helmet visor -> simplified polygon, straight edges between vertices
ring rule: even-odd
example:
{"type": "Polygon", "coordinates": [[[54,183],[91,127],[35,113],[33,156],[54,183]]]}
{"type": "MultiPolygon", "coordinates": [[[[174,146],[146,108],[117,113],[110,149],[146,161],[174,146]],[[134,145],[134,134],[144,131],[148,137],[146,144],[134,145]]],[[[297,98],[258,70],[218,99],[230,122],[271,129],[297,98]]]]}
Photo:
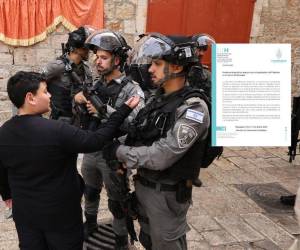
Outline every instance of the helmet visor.
{"type": "Polygon", "coordinates": [[[203,36],[199,36],[197,39],[197,45],[198,47],[211,46],[213,44],[215,44],[215,41],[211,36],[207,35],[201,35],[203,36]]]}
{"type": "Polygon", "coordinates": [[[138,64],[136,65],[145,64],[151,64],[152,60],[155,59],[160,59],[164,56],[171,54],[172,50],[172,47],[160,38],[148,36],[144,37],[138,41],[138,43],[133,50],[131,55],[130,56],[130,64],[138,64]]]}

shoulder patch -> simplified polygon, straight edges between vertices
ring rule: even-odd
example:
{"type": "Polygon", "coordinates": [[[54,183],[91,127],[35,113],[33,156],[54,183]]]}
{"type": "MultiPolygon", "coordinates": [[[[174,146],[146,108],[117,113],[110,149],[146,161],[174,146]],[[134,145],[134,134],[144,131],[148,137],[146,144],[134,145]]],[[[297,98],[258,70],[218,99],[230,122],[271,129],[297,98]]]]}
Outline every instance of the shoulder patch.
{"type": "Polygon", "coordinates": [[[41,73],[45,75],[49,74],[48,73],[48,71],[46,67],[42,68],[42,69],[41,73]]]}
{"type": "Polygon", "coordinates": [[[52,65],[50,64],[55,65],[64,65],[64,62],[62,60],[58,59],[57,60],[50,62],[49,65],[52,65]]]}
{"type": "Polygon", "coordinates": [[[199,123],[203,123],[204,115],[204,113],[202,112],[191,109],[187,109],[185,118],[191,120],[195,121],[199,123]]]}
{"type": "MultiPolygon", "coordinates": [[[[140,87],[138,83],[132,80],[128,82],[127,85],[124,85],[129,89],[126,91],[130,92],[131,95],[138,95],[142,98],[145,99],[145,97],[144,93],[140,87]]],[[[129,94],[128,92],[127,94],[129,94]]]]}
{"type": "Polygon", "coordinates": [[[201,102],[201,98],[199,97],[193,97],[189,98],[186,100],[185,101],[186,104],[190,106],[190,105],[194,104],[199,103],[201,102]]]}
{"type": "Polygon", "coordinates": [[[59,75],[65,72],[65,67],[64,63],[60,60],[56,60],[49,63],[43,68],[42,72],[46,77],[50,76],[51,77],[59,75]]]}
{"type": "Polygon", "coordinates": [[[198,134],[197,134],[196,130],[192,127],[186,124],[180,124],[178,129],[177,132],[177,141],[180,149],[181,148],[185,148],[192,144],[195,140],[196,139],[198,134]]]}
{"type": "Polygon", "coordinates": [[[140,89],[137,90],[137,96],[138,94],[141,98],[145,99],[145,97],[144,92],[140,89]]]}

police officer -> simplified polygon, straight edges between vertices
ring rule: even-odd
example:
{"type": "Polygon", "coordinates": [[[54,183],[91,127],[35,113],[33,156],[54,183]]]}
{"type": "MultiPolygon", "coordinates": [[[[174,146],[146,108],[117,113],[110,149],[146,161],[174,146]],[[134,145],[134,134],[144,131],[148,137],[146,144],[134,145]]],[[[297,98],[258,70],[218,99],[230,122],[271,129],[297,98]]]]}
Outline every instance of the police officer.
{"type": "Polygon", "coordinates": [[[155,96],[147,102],[145,108],[141,110],[135,119],[126,140],[126,145],[121,145],[116,141],[106,147],[103,151],[103,155],[108,162],[117,160],[122,163],[124,168],[131,169],[137,169],[137,175],[135,183],[135,190],[138,201],[139,221],[141,228],[139,239],[143,246],[148,250],[187,249],[186,233],[189,229],[186,218],[187,212],[191,202],[192,181],[198,173],[196,163],[201,160],[203,142],[207,138],[210,119],[207,105],[201,98],[200,92],[187,86],[186,76],[191,64],[196,62],[197,58],[192,44],[179,44],[177,39],[153,33],[143,40],[139,50],[131,59],[138,63],[151,62],[149,70],[152,80],[158,89],[155,96]]]}
{"type": "Polygon", "coordinates": [[[70,33],[62,55],[55,60],[47,64],[43,71],[43,73],[47,79],[48,89],[52,96],[51,99],[51,113],[50,118],[58,120],[62,120],[71,123],[73,114],[72,111],[72,102],[73,98],[77,103],[81,103],[85,102],[85,98],[81,95],[76,94],[81,91],[83,82],[92,82],[92,73],[86,61],[88,58],[88,50],[84,46],[84,42],[89,34],[94,31],[92,28],[86,27],[80,27],[80,28],[70,33]]]}
{"type": "Polygon", "coordinates": [[[199,59],[199,63],[191,68],[190,72],[189,73],[189,81],[190,85],[196,88],[204,90],[205,93],[210,99],[211,95],[211,74],[207,66],[202,64],[202,60],[204,55],[208,49],[208,47],[215,43],[215,42],[214,38],[207,34],[198,34],[193,36],[192,36],[191,40],[196,43],[197,48],[196,51],[196,55],[197,55],[199,59]]]}
{"type": "MultiPolygon", "coordinates": [[[[141,98],[139,105],[133,110],[120,129],[122,134],[126,133],[129,121],[130,123],[138,112],[144,105],[144,96],[143,92],[137,83],[133,81],[122,73],[127,56],[127,52],[130,48],[123,37],[119,34],[108,30],[104,30],[92,34],[86,41],[86,46],[96,54],[95,65],[99,73],[99,77],[94,86],[99,98],[107,107],[107,114],[109,115],[125,101],[130,96],[139,95],[141,98]]],[[[85,237],[87,237],[97,228],[97,216],[100,198],[100,194],[104,181],[107,192],[109,208],[114,217],[113,222],[113,228],[116,235],[116,249],[127,249],[128,233],[126,225],[126,219],[124,215],[124,211],[120,211],[120,202],[123,197],[116,190],[113,182],[110,177],[111,170],[107,166],[105,161],[102,157],[102,151],[84,155],[82,166],[82,173],[86,184],[85,195],[85,214],[86,218],[85,229],[85,237]]],[[[88,101],[87,106],[90,113],[95,114],[98,110],[88,101]]],[[[105,117],[101,122],[105,122],[105,117]]]]}

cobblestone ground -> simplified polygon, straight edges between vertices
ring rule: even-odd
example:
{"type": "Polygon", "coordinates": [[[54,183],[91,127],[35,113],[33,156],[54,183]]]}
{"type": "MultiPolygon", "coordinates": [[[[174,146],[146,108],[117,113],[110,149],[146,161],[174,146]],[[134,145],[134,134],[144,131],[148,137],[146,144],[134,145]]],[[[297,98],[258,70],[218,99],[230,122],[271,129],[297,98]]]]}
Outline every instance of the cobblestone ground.
{"type": "MultiPolygon", "coordinates": [[[[223,156],[210,167],[201,172],[202,187],[193,189],[193,205],[188,212],[188,219],[191,230],[187,236],[189,249],[194,250],[239,250],[262,249],[273,250],[282,249],[286,250],[292,243],[294,239],[300,232],[294,213],[291,209],[282,207],[278,201],[282,192],[295,193],[300,179],[300,156],[292,164],[288,163],[287,148],[254,148],[237,147],[233,148],[226,148],[223,156]],[[250,188],[248,193],[256,193],[260,195],[260,203],[256,202],[243,192],[241,187],[247,187],[254,186],[254,191],[250,188]],[[262,204],[267,200],[272,201],[266,205],[262,204]],[[281,188],[280,192],[275,188],[279,186],[281,188]],[[276,206],[281,207],[276,210],[276,206]]],[[[0,210],[0,250],[8,250],[18,249],[18,241],[13,221],[5,219],[6,210],[1,201],[0,210]]],[[[107,196],[102,195],[101,206],[99,212],[99,222],[110,220],[110,215],[107,209],[107,196]]],[[[140,245],[136,244],[135,249],[143,249],[140,245]]]]}

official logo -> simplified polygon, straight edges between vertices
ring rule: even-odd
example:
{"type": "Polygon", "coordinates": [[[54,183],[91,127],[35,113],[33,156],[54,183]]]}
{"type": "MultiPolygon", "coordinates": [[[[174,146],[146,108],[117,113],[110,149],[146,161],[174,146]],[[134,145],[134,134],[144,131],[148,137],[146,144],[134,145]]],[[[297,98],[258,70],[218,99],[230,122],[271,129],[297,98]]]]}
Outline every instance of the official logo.
{"type": "Polygon", "coordinates": [[[282,48],[278,48],[275,52],[275,57],[273,57],[277,59],[271,59],[271,62],[274,63],[286,63],[287,61],[284,57],[284,55],[281,49],[282,48]]]}
{"type": "Polygon", "coordinates": [[[278,60],[282,58],[282,53],[280,49],[279,47],[276,53],[276,57],[278,60]]]}
{"type": "Polygon", "coordinates": [[[194,142],[197,137],[198,134],[197,134],[196,130],[192,127],[188,125],[184,124],[180,124],[177,134],[177,138],[178,144],[180,148],[185,148],[189,146],[194,142]]]}

